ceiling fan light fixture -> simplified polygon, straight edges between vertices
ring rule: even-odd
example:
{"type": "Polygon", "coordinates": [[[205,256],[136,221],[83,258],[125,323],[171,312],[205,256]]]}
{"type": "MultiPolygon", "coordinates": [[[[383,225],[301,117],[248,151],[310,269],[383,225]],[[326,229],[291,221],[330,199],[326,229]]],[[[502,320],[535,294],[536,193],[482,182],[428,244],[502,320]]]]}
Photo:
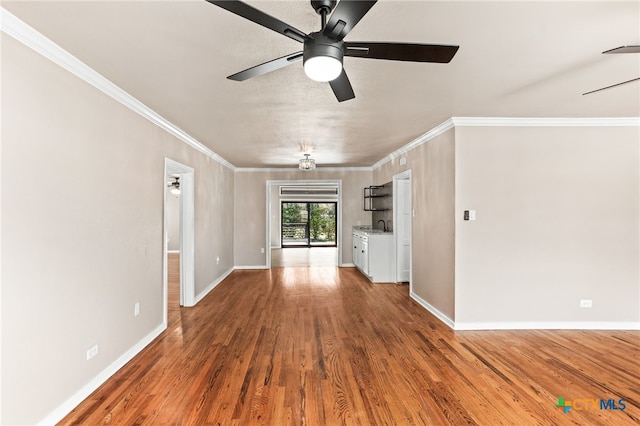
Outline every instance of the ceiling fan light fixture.
{"type": "Polygon", "coordinates": [[[343,52],[343,43],[332,40],[320,33],[312,33],[310,39],[305,42],[303,59],[305,74],[311,79],[320,82],[326,82],[334,80],[339,77],[342,72],[343,52]]]}
{"type": "Polygon", "coordinates": [[[316,164],[314,159],[310,158],[310,154],[304,154],[305,158],[299,160],[299,169],[303,171],[310,171],[315,169],[316,168],[316,164]]]}
{"type": "Polygon", "coordinates": [[[173,177],[174,181],[169,183],[168,185],[171,189],[170,188],[170,193],[176,196],[179,196],[180,194],[180,186],[179,177],[173,177]]]}
{"type": "Polygon", "coordinates": [[[305,61],[304,66],[305,74],[312,80],[320,82],[327,82],[335,79],[342,73],[342,63],[336,58],[328,56],[316,56],[305,61]]]}

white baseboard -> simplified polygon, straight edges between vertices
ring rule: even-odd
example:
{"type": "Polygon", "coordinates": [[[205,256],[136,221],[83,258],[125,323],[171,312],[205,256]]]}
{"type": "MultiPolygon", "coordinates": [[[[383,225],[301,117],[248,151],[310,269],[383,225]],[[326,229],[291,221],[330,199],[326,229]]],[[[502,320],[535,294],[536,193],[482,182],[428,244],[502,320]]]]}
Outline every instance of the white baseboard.
{"type": "Polygon", "coordinates": [[[167,328],[167,324],[161,324],[118,358],[114,362],[101,372],[88,383],[37,424],[42,425],[54,425],[61,420],[100,386],[155,339],[167,328]]]}
{"type": "Polygon", "coordinates": [[[640,323],[636,322],[456,322],[453,328],[457,331],[468,330],[559,330],[640,330],[640,323]]]}
{"type": "Polygon", "coordinates": [[[488,330],[640,330],[640,322],[555,322],[455,322],[416,294],[411,292],[410,297],[452,329],[457,331],[488,330]]]}
{"type": "Polygon", "coordinates": [[[234,268],[232,267],[224,273],[217,279],[213,282],[210,285],[197,295],[194,301],[194,307],[198,303],[211,291],[221,282],[233,272],[234,268]]]}
{"type": "Polygon", "coordinates": [[[241,266],[235,266],[234,269],[237,270],[251,270],[270,269],[265,265],[243,265],[241,266]]]}
{"type": "Polygon", "coordinates": [[[167,253],[178,253],[179,255],[180,251],[181,250],[167,250],[167,253]]]}
{"type": "Polygon", "coordinates": [[[441,312],[423,299],[413,292],[411,292],[410,297],[427,310],[448,326],[453,329],[455,329],[454,325],[454,321],[441,312]]]}
{"type": "Polygon", "coordinates": [[[355,267],[357,266],[353,263],[341,263],[343,264],[339,264],[338,267],[355,267]]]}

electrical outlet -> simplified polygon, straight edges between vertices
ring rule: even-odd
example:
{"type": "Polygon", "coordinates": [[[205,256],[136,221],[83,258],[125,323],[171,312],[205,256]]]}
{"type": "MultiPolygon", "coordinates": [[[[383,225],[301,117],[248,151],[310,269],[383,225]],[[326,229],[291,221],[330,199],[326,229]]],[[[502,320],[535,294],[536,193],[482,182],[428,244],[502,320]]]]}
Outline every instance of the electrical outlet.
{"type": "Polygon", "coordinates": [[[138,316],[140,313],[140,304],[138,301],[134,306],[134,316],[138,316]]]}
{"type": "Polygon", "coordinates": [[[94,346],[87,350],[86,353],[86,359],[89,360],[97,355],[99,350],[98,345],[94,345],[94,346]]]}
{"type": "Polygon", "coordinates": [[[592,300],[588,299],[582,299],[584,300],[580,300],[580,307],[583,308],[591,308],[592,306],[592,300]]]}
{"type": "Polygon", "coordinates": [[[219,256],[217,257],[216,258],[216,264],[219,264],[220,260],[219,256]]]}
{"type": "Polygon", "coordinates": [[[261,248],[261,253],[265,254],[263,253],[265,253],[265,248],[261,248]]]}

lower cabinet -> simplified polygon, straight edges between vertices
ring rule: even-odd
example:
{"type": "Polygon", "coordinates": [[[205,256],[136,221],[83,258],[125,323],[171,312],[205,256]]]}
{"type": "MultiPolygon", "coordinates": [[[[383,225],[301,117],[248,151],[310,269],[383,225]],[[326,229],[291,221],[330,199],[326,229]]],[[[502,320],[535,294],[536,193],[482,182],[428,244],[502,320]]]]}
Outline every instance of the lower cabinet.
{"type": "Polygon", "coordinates": [[[395,258],[393,248],[393,233],[368,233],[365,231],[354,231],[352,235],[353,237],[353,261],[357,268],[373,282],[393,282],[395,278],[395,258]]]}

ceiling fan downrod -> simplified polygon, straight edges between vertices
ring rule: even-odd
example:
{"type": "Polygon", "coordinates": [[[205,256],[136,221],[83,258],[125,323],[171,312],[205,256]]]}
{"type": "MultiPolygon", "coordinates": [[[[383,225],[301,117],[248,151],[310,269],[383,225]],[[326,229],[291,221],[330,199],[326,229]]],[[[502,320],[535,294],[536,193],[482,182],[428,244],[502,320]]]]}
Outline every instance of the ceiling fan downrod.
{"type": "Polygon", "coordinates": [[[313,8],[317,14],[321,15],[321,26],[320,31],[324,30],[326,23],[326,18],[331,12],[337,4],[337,0],[311,0],[311,4],[313,8]]]}

